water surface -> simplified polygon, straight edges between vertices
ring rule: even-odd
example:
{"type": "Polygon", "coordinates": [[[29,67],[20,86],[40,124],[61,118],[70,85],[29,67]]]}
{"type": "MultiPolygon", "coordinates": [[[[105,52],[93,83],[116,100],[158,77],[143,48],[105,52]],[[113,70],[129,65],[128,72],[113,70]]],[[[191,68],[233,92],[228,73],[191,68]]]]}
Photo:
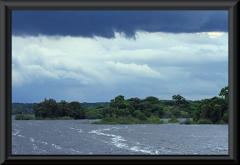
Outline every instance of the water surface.
{"type": "Polygon", "coordinates": [[[144,124],[122,125],[101,125],[89,124],[94,120],[12,120],[12,154],[15,155],[94,155],[187,155],[228,155],[228,125],[186,125],[175,123],[177,124],[144,124]]]}

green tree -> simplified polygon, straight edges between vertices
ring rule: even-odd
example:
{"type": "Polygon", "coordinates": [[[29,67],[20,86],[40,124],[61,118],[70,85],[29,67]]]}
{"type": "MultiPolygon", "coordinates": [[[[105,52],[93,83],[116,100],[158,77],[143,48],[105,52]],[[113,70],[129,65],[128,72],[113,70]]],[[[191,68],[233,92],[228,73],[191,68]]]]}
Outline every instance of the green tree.
{"type": "Polygon", "coordinates": [[[170,120],[167,121],[170,123],[176,123],[180,121],[173,115],[172,115],[170,120]]]}
{"type": "Polygon", "coordinates": [[[189,115],[193,117],[194,118],[193,116],[195,115],[195,111],[198,111],[199,109],[199,105],[200,101],[192,101],[194,102],[190,102],[189,107],[189,115]]]}
{"type": "Polygon", "coordinates": [[[84,110],[79,102],[75,101],[71,102],[70,105],[71,109],[74,111],[74,115],[73,113],[75,119],[84,119],[85,116],[84,111],[84,110]]]}
{"type": "Polygon", "coordinates": [[[163,117],[163,107],[162,106],[158,104],[154,104],[151,109],[151,112],[156,115],[156,116],[160,118],[163,117]]]}
{"type": "Polygon", "coordinates": [[[221,118],[221,106],[219,104],[215,104],[214,106],[213,104],[213,110],[212,108],[211,116],[210,120],[214,123],[217,123],[221,118]]]}
{"type": "Polygon", "coordinates": [[[152,96],[148,96],[147,98],[142,101],[146,101],[150,103],[151,104],[156,104],[160,103],[159,99],[156,97],[152,96]]]}
{"type": "Polygon", "coordinates": [[[203,99],[199,105],[199,110],[195,112],[194,121],[198,121],[200,119],[205,119],[209,120],[214,124],[218,122],[222,119],[224,114],[227,113],[228,113],[228,102],[227,104],[226,99],[221,98],[214,96],[216,97],[214,97],[210,99],[203,99]]]}
{"type": "Polygon", "coordinates": [[[138,107],[140,107],[138,108],[142,111],[146,109],[151,109],[152,108],[152,104],[147,101],[143,102],[141,102],[138,107]]]}
{"type": "Polygon", "coordinates": [[[50,100],[46,101],[47,115],[47,117],[52,118],[52,117],[56,117],[57,109],[57,104],[55,100],[53,99],[48,99],[50,100]]]}
{"type": "Polygon", "coordinates": [[[141,121],[143,121],[147,120],[147,118],[144,114],[140,112],[141,113],[138,113],[136,117],[141,121]]]}
{"type": "Polygon", "coordinates": [[[132,116],[136,117],[137,116],[142,113],[140,110],[135,110],[132,116]]]}
{"type": "Polygon", "coordinates": [[[171,112],[172,112],[172,115],[179,118],[180,116],[181,118],[181,111],[179,107],[175,106],[174,106],[171,112]]]}
{"type": "Polygon", "coordinates": [[[222,88],[219,94],[219,96],[228,100],[228,86],[227,86],[223,88],[222,88]]]}
{"type": "Polygon", "coordinates": [[[116,96],[114,100],[113,98],[110,102],[110,107],[116,108],[116,109],[120,108],[123,109],[124,101],[124,96],[120,95],[117,96],[117,98],[116,96]]]}
{"type": "Polygon", "coordinates": [[[54,117],[57,110],[57,104],[55,100],[54,99],[50,99],[48,100],[45,98],[43,102],[39,102],[41,103],[35,105],[34,108],[35,116],[38,117],[46,118],[47,117],[49,118],[54,117]]]}
{"type": "Polygon", "coordinates": [[[102,116],[99,111],[100,110],[93,109],[89,108],[91,109],[86,109],[85,113],[85,117],[88,119],[97,119],[102,118],[102,116]]]}
{"type": "Polygon", "coordinates": [[[177,105],[184,104],[187,102],[185,98],[179,94],[178,95],[174,95],[172,96],[172,100],[176,102],[177,105]]]}
{"type": "Polygon", "coordinates": [[[127,111],[124,109],[118,109],[116,112],[117,117],[121,116],[125,116],[128,115],[127,111]]]}
{"type": "Polygon", "coordinates": [[[228,112],[225,112],[223,115],[222,120],[226,123],[228,123],[228,119],[229,115],[228,117],[228,112]]]}
{"type": "Polygon", "coordinates": [[[116,109],[112,107],[108,106],[109,107],[105,107],[101,109],[101,114],[104,118],[108,113],[110,116],[113,116],[114,113],[116,116],[116,109]]]}
{"type": "Polygon", "coordinates": [[[202,100],[202,101],[200,105],[201,112],[200,117],[201,118],[206,119],[210,119],[210,115],[212,110],[211,99],[206,99],[202,100]]]}
{"type": "Polygon", "coordinates": [[[70,108],[69,103],[64,100],[60,100],[62,101],[58,103],[58,116],[62,116],[60,117],[66,116],[73,117],[74,115],[73,109],[72,111],[70,108]]]}

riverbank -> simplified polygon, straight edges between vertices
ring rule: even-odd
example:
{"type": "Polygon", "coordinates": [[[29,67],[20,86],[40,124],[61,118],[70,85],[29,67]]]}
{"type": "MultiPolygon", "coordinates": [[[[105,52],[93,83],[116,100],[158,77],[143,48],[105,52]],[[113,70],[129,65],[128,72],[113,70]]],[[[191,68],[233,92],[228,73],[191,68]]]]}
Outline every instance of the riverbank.
{"type": "MultiPolygon", "coordinates": [[[[172,118],[157,118],[159,117],[152,116],[148,118],[138,118],[130,116],[110,117],[109,116],[101,119],[97,119],[97,121],[89,122],[87,123],[90,124],[108,124],[112,125],[121,124],[165,124],[170,123],[189,124],[213,124],[210,120],[202,119],[201,119],[196,122],[191,118],[177,118],[173,116],[172,118]]],[[[68,116],[51,118],[45,118],[35,117],[34,115],[24,114],[17,114],[19,115],[14,115],[13,119],[18,120],[78,120],[80,119],[75,119],[68,116]]],[[[218,124],[228,124],[224,122],[219,121],[221,122],[215,123],[218,124]]]]}
{"type": "Polygon", "coordinates": [[[129,116],[126,116],[122,117],[107,117],[103,118],[99,121],[92,122],[91,124],[162,124],[166,123],[165,121],[161,120],[160,119],[156,117],[152,117],[141,119],[135,117],[129,116]]]}
{"type": "Polygon", "coordinates": [[[17,120],[73,120],[75,119],[68,116],[59,117],[51,118],[34,117],[33,115],[27,114],[18,114],[16,115],[15,115],[14,119],[17,120]]]}

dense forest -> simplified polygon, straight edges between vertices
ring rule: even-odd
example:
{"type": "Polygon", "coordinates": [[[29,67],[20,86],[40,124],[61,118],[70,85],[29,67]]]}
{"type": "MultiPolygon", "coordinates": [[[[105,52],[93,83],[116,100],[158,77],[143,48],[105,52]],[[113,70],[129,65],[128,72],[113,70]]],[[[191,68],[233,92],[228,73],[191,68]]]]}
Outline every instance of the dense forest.
{"type": "Polygon", "coordinates": [[[29,114],[33,115],[34,113],[34,109],[33,111],[34,106],[38,103],[12,103],[12,115],[21,114],[29,114]]]}
{"type": "MultiPolygon", "coordinates": [[[[177,121],[176,118],[193,118],[193,122],[201,124],[201,123],[214,124],[221,124],[228,123],[228,86],[221,89],[220,93],[216,96],[211,98],[199,100],[195,101],[187,100],[179,94],[172,96],[172,100],[160,100],[153,96],[149,96],[143,99],[139,99],[138,97],[127,99],[126,100],[122,94],[117,96],[109,102],[89,103],[80,103],[76,101],[69,103],[63,100],[57,103],[54,99],[44,99],[44,101],[33,105],[33,111],[35,115],[36,119],[41,119],[48,118],[50,119],[62,117],[68,117],[74,119],[102,119],[100,123],[112,123],[116,122],[121,124],[124,119],[125,121],[129,120],[128,124],[132,122],[139,123],[159,123],[159,118],[171,118],[171,121],[177,121]]],[[[16,107],[15,108],[14,112],[17,112],[16,107]]]]}
{"type": "MultiPolygon", "coordinates": [[[[16,103],[12,103],[12,115],[23,114],[28,114],[33,115],[35,114],[34,112],[34,108],[33,110],[34,106],[38,103],[18,103],[14,102],[16,103]]],[[[89,108],[94,108],[100,106],[108,106],[109,104],[109,102],[102,102],[92,103],[84,102],[79,104],[81,104],[81,105],[84,109],[89,108]]]]}
{"type": "Polygon", "coordinates": [[[125,100],[124,96],[120,95],[116,97],[110,101],[110,105],[106,107],[102,107],[86,109],[85,114],[87,118],[102,118],[102,121],[98,123],[113,123],[118,120],[117,123],[122,122],[117,119],[128,120],[134,120],[140,123],[145,123],[144,121],[152,123],[153,120],[156,121],[156,119],[165,118],[171,118],[170,122],[171,121],[177,121],[176,118],[193,118],[193,123],[204,124],[221,124],[228,123],[228,86],[221,89],[220,93],[216,96],[208,99],[204,99],[200,101],[191,101],[187,100],[179,94],[172,96],[172,100],[160,100],[153,96],[149,96],[142,100],[136,97],[125,100]]]}

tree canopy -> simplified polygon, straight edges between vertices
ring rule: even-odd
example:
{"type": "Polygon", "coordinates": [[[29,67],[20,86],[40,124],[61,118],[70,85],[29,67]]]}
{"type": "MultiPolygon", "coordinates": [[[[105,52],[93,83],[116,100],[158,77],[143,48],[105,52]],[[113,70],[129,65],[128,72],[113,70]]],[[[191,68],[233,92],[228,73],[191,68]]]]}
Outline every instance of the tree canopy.
{"type": "Polygon", "coordinates": [[[64,100],[60,100],[62,101],[58,103],[53,99],[49,99],[49,100],[45,98],[44,101],[34,106],[35,117],[44,118],[51,118],[62,117],[67,116],[76,119],[83,119],[85,118],[84,114],[84,110],[79,102],[74,101],[70,103],[69,103],[64,100]]]}
{"type": "Polygon", "coordinates": [[[149,122],[155,121],[161,118],[172,118],[172,116],[179,118],[193,118],[194,121],[200,123],[211,123],[215,124],[222,123],[228,123],[228,86],[225,87],[223,87],[218,95],[213,97],[195,101],[191,101],[187,100],[179,94],[172,96],[172,100],[160,100],[154,96],[149,96],[143,99],[136,97],[125,99],[123,95],[119,95],[112,99],[108,102],[103,103],[80,103],[76,101],[73,101],[69,103],[64,100],[57,102],[53,99],[46,99],[39,103],[29,104],[25,104],[13,103],[13,112],[18,112],[18,114],[27,114],[23,112],[31,112],[31,106],[36,118],[50,118],[67,117],[75,119],[92,119],[119,118],[128,117],[134,121],[151,121],[149,122]],[[83,108],[82,104],[85,106],[83,108]],[[19,109],[16,107],[20,107],[19,109]]]}

